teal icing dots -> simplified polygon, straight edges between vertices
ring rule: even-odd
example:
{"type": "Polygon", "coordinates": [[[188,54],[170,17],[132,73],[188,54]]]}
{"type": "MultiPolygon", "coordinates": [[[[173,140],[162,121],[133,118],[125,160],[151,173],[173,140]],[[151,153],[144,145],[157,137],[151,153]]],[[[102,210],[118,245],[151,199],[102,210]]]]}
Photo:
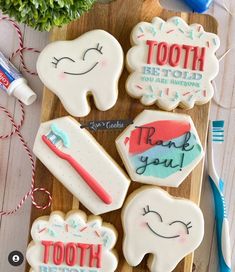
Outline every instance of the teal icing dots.
{"type": "Polygon", "coordinates": [[[103,243],[104,247],[108,247],[108,243],[110,242],[110,239],[108,235],[106,235],[103,240],[103,243]]]}
{"type": "Polygon", "coordinates": [[[193,40],[194,38],[194,33],[192,29],[189,33],[189,38],[193,40]]]}
{"type": "Polygon", "coordinates": [[[73,219],[68,222],[71,227],[73,228],[77,228],[79,225],[79,223],[77,222],[73,219]]]}
{"type": "Polygon", "coordinates": [[[51,237],[55,237],[59,235],[54,231],[52,229],[48,229],[48,233],[51,237]]]}
{"type": "Polygon", "coordinates": [[[173,21],[173,22],[177,27],[179,24],[179,19],[177,18],[176,17],[173,21]]]}
{"type": "Polygon", "coordinates": [[[204,33],[203,32],[199,34],[198,38],[200,39],[203,35],[204,33]]]}
{"type": "Polygon", "coordinates": [[[182,33],[184,34],[185,33],[183,29],[179,28],[178,30],[182,33]]]}
{"type": "Polygon", "coordinates": [[[97,222],[95,222],[91,224],[91,227],[94,228],[97,224],[97,222]]]}

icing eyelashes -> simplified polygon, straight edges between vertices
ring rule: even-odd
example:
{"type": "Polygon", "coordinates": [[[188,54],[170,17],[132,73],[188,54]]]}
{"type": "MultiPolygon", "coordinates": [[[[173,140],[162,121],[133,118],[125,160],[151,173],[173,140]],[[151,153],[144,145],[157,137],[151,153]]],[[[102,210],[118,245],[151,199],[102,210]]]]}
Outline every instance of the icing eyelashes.
{"type": "MultiPolygon", "coordinates": [[[[99,42],[96,47],[89,48],[85,51],[83,55],[82,60],[85,60],[85,58],[88,52],[91,51],[96,51],[100,54],[103,54],[102,50],[103,48],[103,46],[100,46],[99,42]]],[[[63,57],[59,58],[53,57],[53,59],[51,63],[55,65],[55,67],[56,69],[60,61],[64,60],[68,60],[72,62],[74,62],[76,61],[69,57],[63,57]]]]}
{"type": "MultiPolygon", "coordinates": [[[[184,226],[186,230],[187,235],[189,235],[189,231],[192,227],[192,225],[191,221],[187,223],[184,223],[184,222],[180,220],[176,220],[168,224],[170,226],[174,225],[175,224],[180,224],[184,226]]],[[[165,236],[161,235],[154,230],[147,221],[146,223],[150,231],[156,235],[162,238],[169,239],[177,238],[181,236],[179,235],[169,236],[165,236]]],[[[156,211],[150,209],[149,205],[147,205],[144,209],[143,207],[144,213],[142,215],[144,216],[150,213],[154,213],[155,214],[159,217],[161,222],[163,222],[162,216],[156,211]]]]}
{"type": "Polygon", "coordinates": [[[180,221],[174,221],[168,225],[170,225],[170,226],[177,223],[184,225],[186,229],[187,233],[188,235],[189,233],[189,229],[192,228],[191,221],[186,224],[184,222],[180,221]]]}
{"type": "Polygon", "coordinates": [[[86,57],[88,52],[96,50],[94,51],[96,51],[101,54],[103,54],[102,50],[103,48],[103,46],[100,46],[99,42],[96,47],[89,48],[85,51],[82,59],[85,60],[85,56],[86,57]]]}
{"type": "Polygon", "coordinates": [[[53,57],[53,61],[51,63],[55,65],[55,67],[56,69],[60,61],[64,60],[68,60],[72,62],[75,62],[72,58],[68,57],[62,57],[58,59],[59,58],[53,57]]]}
{"type": "MultiPolygon", "coordinates": [[[[75,72],[65,71],[63,73],[68,75],[77,76],[85,75],[93,70],[99,63],[99,61],[96,61],[91,67],[87,68],[87,70],[79,72],[75,72]]],[[[103,46],[100,46],[99,42],[96,47],[89,48],[85,51],[83,55],[82,60],[85,61],[85,57],[87,56],[88,52],[93,51],[95,51],[99,53],[99,54],[103,54],[102,50],[103,46]]],[[[52,65],[53,64],[54,64],[56,69],[58,65],[61,60],[68,60],[72,62],[74,62],[76,61],[68,57],[63,57],[59,59],[58,59],[55,57],[53,57],[52,65]]]]}
{"type": "Polygon", "coordinates": [[[154,213],[154,214],[158,215],[162,223],[163,221],[163,220],[160,214],[157,212],[153,210],[150,210],[149,205],[148,205],[143,209],[144,211],[143,217],[144,216],[150,213],[154,213]]]}

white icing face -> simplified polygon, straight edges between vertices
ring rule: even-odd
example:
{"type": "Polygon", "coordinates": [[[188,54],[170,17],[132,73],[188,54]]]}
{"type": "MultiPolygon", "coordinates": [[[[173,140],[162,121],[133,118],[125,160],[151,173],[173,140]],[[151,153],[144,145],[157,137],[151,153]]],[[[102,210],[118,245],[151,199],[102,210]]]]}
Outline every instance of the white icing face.
{"type": "Polygon", "coordinates": [[[124,232],[123,253],[129,265],[136,266],[140,263],[146,254],[151,254],[148,260],[148,266],[151,272],[169,272],[173,270],[181,259],[196,249],[200,244],[203,238],[204,232],[204,221],[202,213],[198,206],[188,200],[179,199],[171,197],[168,193],[155,187],[144,187],[132,194],[128,199],[122,211],[122,221],[124,232]]]}
{"type": "Polygon", "coordinates": [[[116,242],[116,234],[112,228],[102,225],[102,220],[98,217],[94,217],[90,220],[86,221],[86,217],[81,211],[69,213],[65,218],[61,212],[54,212],[48,217],[42,217],[37,219],[33,224],[31,231],[31,235],[33,240],[29,245],[27,249],[26,256],[27,260],[31,267],[31,272],[46,272],[50,271],[57,272],[65,271],[82,272],[114,272],[117,266],[117,259],[112,250],[116,242]]]}
{"type": "Polygon", "coordinates": [[[173,17],[166,21],[166,22],[157,17],[153,19],[152,23],[142,22],[136,25],[131,34],[131,42],[133,47],[128,51],[126,60],[128,69],[131,73],[126,83],[127,92],[134,98],[139,98],[142,104],[147,105],[157,104],[161,108],[167,110],[171,110],[177,107],[178,105],[184,108],[191,108],[196,104],[202,104],[206,103],[212,98],[214,91],[211,82],[216,76],[219,70],[219,62],[215,55],[216,50],[219,48],[220,42],[218,36],[212,33],[205,32],[202,26],[198,24],[188,25],[184,20],[179,17],[173,17]]]}
{"type": "Polygon", "coordinates": [[[81,125],[72,118],[68,117],[64,117],[46,122],[41,124],[35,140],[33,151],[36,156],[65,187],[88,209],[94,214],[96,215],[119,209],[123,204],[130,182],[125,173],[97,142],[89,132],[85,129],[80,128],[81,125]],[[67,147],[63,146],[59,149],[64,153],[70,155],[95,181],[100,186],[101,186],[111,199],[111,203],[105,203],[96,190],[92,190],[85,181],[83,177],[64,159],[62,159],[54,153],[42,139],[42,135],[48,135],[47,137],[52,139],[48,134],[52,128],[52,124],[57,126],[62,131],[67,134],[69,144],[67,147]]]}
{"type": "Polygon", "coordinates": [[[118,95],[118,80],[123,68],[123,52],[121,47],[117,40],[112,35],[105,31],[101,30],[94,30],[84,34],[75,40],[69,41],[60,41],[54,42],[45,47],[38,59],[37,66],[37,70],[40,78],[45,85],[47,87],[59,97],[66,110],[72,115],[78,117],[82,117],[88,115],[90,111],[90,107],[86,96],[92,95],[97,108],[103,112],[113,107],[116,102],[118,95]]]}
{"type": "Polygon", "coordinates": [[[204,154],[202,146],[196,130],[192,120],[189,115],[172,113],[160,111],[145,110],[135,118],[132,125],[128,126],[124,132],[116,139],[116,145],[119,153],[123,161],[132,180],[143,183],[164,186],[178,187],[196,166],[200,161],[204,154]]]}

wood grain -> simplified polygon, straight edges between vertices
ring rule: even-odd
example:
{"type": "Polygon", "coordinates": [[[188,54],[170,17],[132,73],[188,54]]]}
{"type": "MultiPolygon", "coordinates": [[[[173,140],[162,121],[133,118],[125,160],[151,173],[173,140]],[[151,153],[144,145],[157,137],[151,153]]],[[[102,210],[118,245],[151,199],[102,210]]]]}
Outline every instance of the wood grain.
{"type": "MultiPolygon", "coordinates": [[[[235,111],[230,109],[225,109],[220,107],[212,101],[211,114],[211,118],[225,120],[225,143],[219,146],[216,150],[216,166],[225,182],[225,196],[228,207],[228,215],[229,219],[232,250],[232,271],[235,271],[235,183],[233,182],[235,174],[234,160],[235,156],[234,140],[235,130],[234,122],[235,118],[235,111]]],[[[30,178],[27,171],[19,171],[22,169],[30,169],[30,165],[13,164],[9,156],[14,157],[15,161],[20,160],[25,156],[24,150],[20,148],[17,137],[13,137],[11,141],[0,141],[0,200],[1,206],[7,209],[11,208],[19,199],[30,186],[30,178]],[[7,201],[4,191],[8,191],[11,197],[7,201]],[[12,153],[14,141],[19,147],[12,153]],[[12,176],[13,182],[9,182],[8,176],[12,176]],[[13,186],[14,181],[18,186],[13,186]]],[[[9,252],[16,249],[25,254],[28,239],[27,236],[30,228],[29,221],[31,204],[29,200],[24,207],[16,214],[7,218],[2,218],[2,223],[0,226],[0,245],[2,246],[0,250],[0,271],[11,272],[20,272],[24,271],[25,261],[21,266],[15,267],[10,266],[7,259],[9,252]]],[[[216,238],[214,224],[214,211],[212,193],[205,170],[203,182],[201,201],[201,207],[203,211],[205,220],[205,234],[204,239],[200,247],[195,251],[194,266],[196,272],[213,272],[218,271],[218,261],[216,243],[216,238]]],[[[220,64],[220,72],[216,79],[217,87],[218,85],[217,95],[222,103],[229,107],[234,107],[235,103],[235,62],[233,61],[235,57],[234,49],[220,64]]],[[[235,21],[221,5],[219,1],[214,1],[207,13],[216,17],[219,23],[219,35],[221,39],[221,46],[218,53],[218,56],[222,55],[232,44],[235,44],[235,35],[231,35],[234,31],[235,21]]],[[[27,108],[25,127],[23,131],[24,137],[28,140],[31,147],[34,140],[35,133],[39,125],[39,117],[41,109],[42,91],[42,85],[39,79],[25,74],[25,76],[28,80],[30,85],[38,95],[38,99],[36,103],[27,108]]],[[[2,38],[0,44],[0,50],[9,56],[17,46],[17,37],[15,32],[8,23],[0,23],[0,35],[2,38]]],[[[25,45],[34,47],[41,49],[49,42],[48,33],[35,31],[28,27],[21,26],[24,37],[25,45]]],[[[15,107],[14,98],[10,98],[4,93],[0,92],[0,104],[9,108],[16,118],[18,117],[17,107],[15,107]]],[[[162,5],[170,9],[177,10],[184,9],[188,11],[183,4],[181,6],[181,0],[161,0],[162,5]]],[[[0,132],[6,132],[10,127],[7,118],[0,112],[0,132]]],[[[34,69],[36,56],[26,53],[26,63],[34,69]]],[[[235,1],[231,0],[226,0],[227,5],[231,11],[235,11],[235,1]]],[[[130,269],[124,266],[121,272],[128,272],[130,269]]],[[[17,65],[17,57],[14,61],[17,65]]],[[[76,199],[73,204],[76,206],[76,199]]]]}
{"type": "MultiPolygon", "coordinates": [[[[23,196],[30,188],[31,171],[30,164],[26,156],[24,149],[19,142],[19,139],[15,136],[7,140],[0,140],[0,201],[1,209],[8,210],[15,208],[23,196]]],[[[14,250],[20,250],[25,256],[30,221],[31,203],[29,199],[21,210],[14,215],[0,218],[0,271],[11,272],[20,272],[25,271],[23,267],[25,263],[18,267],[11,266],[8,261],[8,254],[14,250]],[[23,222],[20,227],[19,222],[23,222]]],[[[31,87],[38,94],[38,100],[31,106],[25,108],[26,112],[26,117],[24,125],[21,131],[30,148],[33,144],[35,135],[37,131],[39,122],[39,116],[41,105],[41,99],[42,87],[40,81],[37,77],[29,76],[23,72],[31,87]]],[[[6,56],[10,56],[18,47],[18,37],[16,32],[10,24],[5,22],[0,22],[0,37],[1,35],[0,50],[6,56]]],[[[23,25],[19,25],[24,37],[25,45],[41,49],[45,46],[48,37],[47,33],[40,33],[23,25]]],[[[0,104],[8,109],[19,122],[20,114],[18,105],[14,97],[10,97],[0,90],[0,104]]],[[[11,125],[4,113],[0,112],[0,134],[5,134],[11,130],[11,125]]],[[[38,55],[25,52],[26,64],[35,71],[35,63],[38,55]]],[[[18,56],[13,61],[16,66],[20,68],[18,56]]]]}
{"type": "MultiPolygon", "coordinates": [[[[97,4],[90,13],[82,17],[79,21],[73,22],[67,26],[60,29],[54,29],[52,35],[51,40],[68,40],[73,39],[85,32],[95,28],[100,28],[108,31],[116,37],[120,41],[125,53],[130,48],[129,39],[130,33],[133,27],[140,21],[149,21],[155,16],[159,16],[166,19],[174,15],[180,16],[190,24],[196,22],[203,25],[206,31],[217,32],[217,23],[213,18],[207,15],[201,15],[182,13],[175,13],[163,10],[161,6],[156,1],[150,0],[143,1],[141,0],[116,0],[112,4],[106,5],[97,4]]],[[[31,221],[44,214],[49,214],[51,210],[61,210],[66,212],[73,208],[80,208],[90,214],[85,208],[72,198],[70,193],[57,181],[39,161],[37,161],[37,171],[36,180],[38,185],[47,187],[52,192],[53,198],[53,204],[51,208],[43,212],[32,209],[32,214],[31,221]]],[[[133,118],[145,108],[137,101],[129,97],[126,93],[124,85],[128,74],[125,70],[119,83],[119,98],[117,103],[114,108],[106,112],[101,112],[96,109],[92,100],[92,111],[87,117],[78,119],[82,124],[92,120],[113,119],[118,118],[122,119],[133,118]]],[[[188,198],[199,204],[201,191],[203,168],[203,160],[182,184],[179,188],[166,188],[171,194],[183,197],[188,198]]],[[[117,229],[119,233],[119,239],[116,248],[119,254],[119,266],[117,271],[134,271],[132,272],[148,271],[146,267],[146,258],[137,268],[130,268],[125,261],[121,251],[122,239],[122,230],[119,210],[103,215],[102,217],[104,221],[111,222],[117,229]]],[[[42,115],[41,120],[46,121],[61,116],[67,115],[57,97],[52,94],[49,90],[45,89],[42,104],[42,115]]],[[[186,111],[193,119],[204,148],[206,140],[209,110],[209,104],[202,106],[197,106],[192,110],[186,111]]],[[[114,142],[120,131],[99,131],[92,134],[96,139],[123,168],[124,166],[114,146],[114,142]]],[[[184,259],[177,267],[174,271],[187,272],[192,270],[193,253],[184,259]]],[[[129,193],[141,185],[132,182],[129,193]]],[[[186,112],[178,109],[177,108],[176,112],[186,112]]],[[[155,107],[148,107],[154,109],[155,107]]]]}

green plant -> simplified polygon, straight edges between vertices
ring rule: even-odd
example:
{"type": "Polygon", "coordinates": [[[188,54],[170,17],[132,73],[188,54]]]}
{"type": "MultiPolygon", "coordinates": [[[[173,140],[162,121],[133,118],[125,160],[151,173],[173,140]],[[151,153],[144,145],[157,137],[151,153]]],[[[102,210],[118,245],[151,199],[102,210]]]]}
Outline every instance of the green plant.
{"type": "Polygon", "coordinates": [[[95,0],[0,0],[0,8],[4,14],[7,14],[19,22],[26,24],[32,27],[41,31],[48,31],[54,26],[61,26],[70,22],[80,17],[83,13],[88,11],[92,6],[95,0]]]}

